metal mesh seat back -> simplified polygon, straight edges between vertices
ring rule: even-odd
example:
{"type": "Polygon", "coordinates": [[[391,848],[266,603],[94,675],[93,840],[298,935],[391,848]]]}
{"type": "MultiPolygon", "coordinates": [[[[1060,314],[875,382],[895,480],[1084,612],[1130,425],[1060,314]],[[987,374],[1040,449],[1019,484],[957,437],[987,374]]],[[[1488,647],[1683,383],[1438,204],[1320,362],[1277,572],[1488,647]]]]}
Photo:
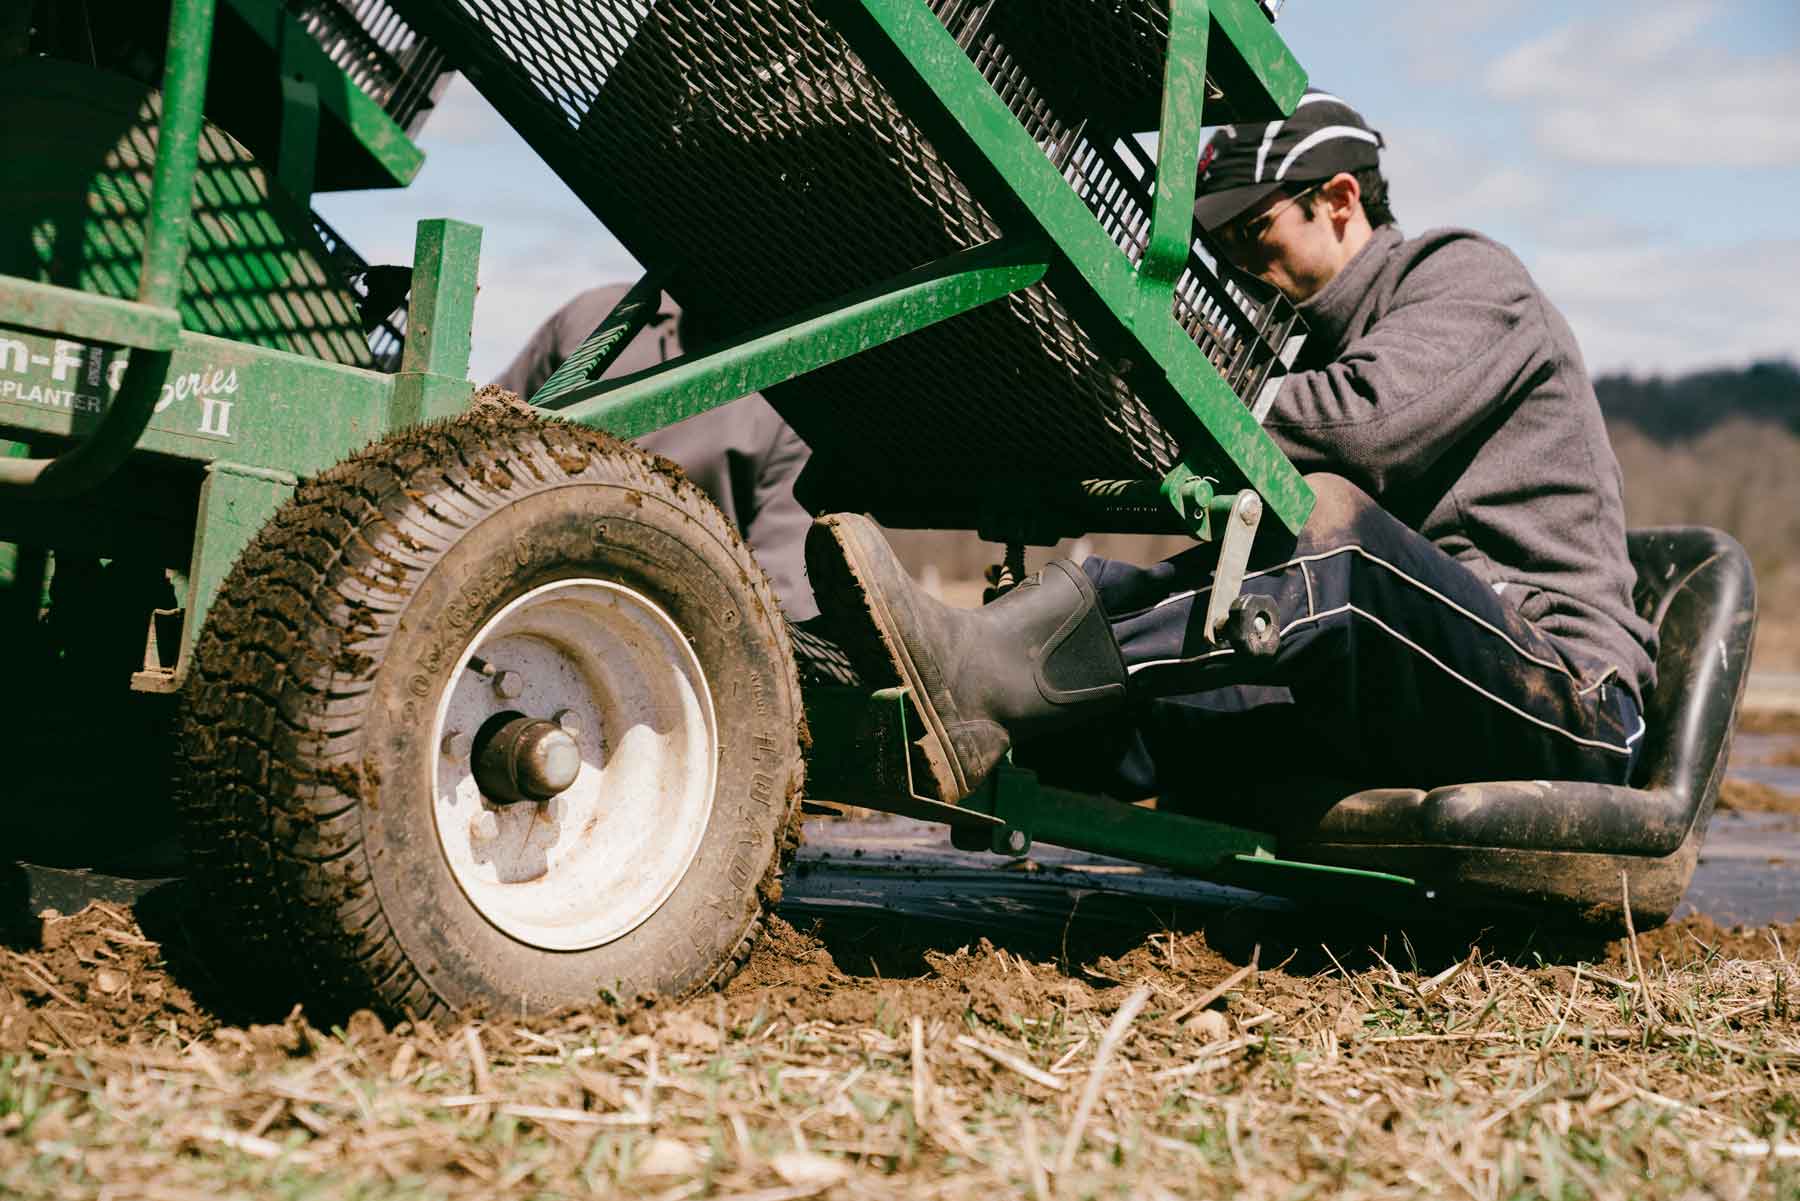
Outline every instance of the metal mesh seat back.
{"type": "MultiPolygon", "coordinates": [[[[804,0],[462,0],[435,18],[458,26],[445,41],[479,57],[464,67],[566,181],[668,288],[708,338],[727,336],[836,298],[1005,233],[836,33],[804,0]]],[[[813,498],[838,507],[872,507],[867,496],[921,497],[939,524],[973,524],[982,494],[1023,481],[1142,476],[1167,470],[1177,455],[1172,440],[1047,284],[1039,286],[771,389],[768,398],[841,478],[854,479],[861,497],[813,498]]],[[[940,17],[969,26],[971,55],[1129,255],[1139,255],[1148,223],[1142,178],[1086,114],[1054,112],[993,33],[975,30],[958,0],[940,0],[940,17]]],[[[1269,357],[1254,336],[1223,336],[1230,318],[1217,317],[1216,283],[1197,256],[1178,293],[1177,313],[1224,372],[1269,357]]],[[[1154,40],[1156,22],[1144,16],[1132,28],[1154,40]]],[[[1064,7],[1113,9],[1089,0],[1058,0],[1064,7]]],[[[1108,109],[1133,103],[1109,93],[1108,109]]]]}

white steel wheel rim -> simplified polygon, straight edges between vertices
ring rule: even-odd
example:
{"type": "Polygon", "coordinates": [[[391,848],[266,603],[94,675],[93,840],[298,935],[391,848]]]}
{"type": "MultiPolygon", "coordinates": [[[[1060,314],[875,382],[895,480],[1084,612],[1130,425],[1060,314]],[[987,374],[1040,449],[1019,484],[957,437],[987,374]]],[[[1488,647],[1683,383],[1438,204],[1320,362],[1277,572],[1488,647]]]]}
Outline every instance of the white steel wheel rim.
{"type": "Polygon", "coordinates": [[[693,648],[662,608],[638,591],[609,581],[580,577],[543,585],[515,599],[480,628],[467,646],[439,705],[433,735],[435,822],[442,853],[461,891],[487,921],[517,941],[548,950],[577,952],[615,940],[640,926],[675,892],[699,849],[712,812],[718,760],[717,722],[710,688],[693,648]],[[482,796],[467,747],[483,724],[504,710],[562,722],[576,737],[582,759],[574,784],[544,803],[503,803],[482,796]],[[501,671],[516,673],[516,694],[504,697],[496,683],[501,671]],[[470,665],[478,656],[492,671],[484,676],[470,665]]]}

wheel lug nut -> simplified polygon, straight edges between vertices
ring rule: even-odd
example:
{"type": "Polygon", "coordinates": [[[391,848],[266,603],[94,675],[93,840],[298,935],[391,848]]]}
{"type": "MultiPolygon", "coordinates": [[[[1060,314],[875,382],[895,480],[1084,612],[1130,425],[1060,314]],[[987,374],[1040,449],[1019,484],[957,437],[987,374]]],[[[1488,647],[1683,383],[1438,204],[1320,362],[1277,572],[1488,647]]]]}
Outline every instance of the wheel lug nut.
{"type": "Polygon", "coordinates": [[[451,732],[444,737],[441,744],[442,753],[454,761],[460,762],[468,760],[472,747],[472,740],[468,734],[460,732],[451,732]]]}
{"type": "Polygon", "coordinates": [[[565,731],[572,734],[581,733],[582,725],[580,716],[575,710],[566,708],[557,711],[553,716],[554,722],[565,731]]]}
{"type": "Polygon", "coordinates": [[[520,673],[510,670],[501,670],[493,678],[493,684],[496,692],[500,698],[507,700],[515,699],[520,695],[523,689],[523,679],[520,673]]]}
{"type": "Polygon", "coordinates": [[[499,835],[499,825],[497,817],[493,812],[484,809],[473,816],[470,823],[470,834],[472,839],[478,842],[490,842],[499,835]]]}

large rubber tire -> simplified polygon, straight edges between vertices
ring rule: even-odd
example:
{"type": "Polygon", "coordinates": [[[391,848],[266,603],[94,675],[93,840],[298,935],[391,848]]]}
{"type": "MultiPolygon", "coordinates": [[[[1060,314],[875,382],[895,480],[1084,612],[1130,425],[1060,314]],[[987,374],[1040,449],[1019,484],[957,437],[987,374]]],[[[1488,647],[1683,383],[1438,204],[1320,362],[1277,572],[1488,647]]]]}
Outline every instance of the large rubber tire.
{"type": "Polygon", "coordinates": [[[271,978],[318,1013],[363,1006],[416,1018],[473,1005],[517,1015],[646,994],[685,994],[724,982],[746,961],[798,836],[802,711],[791,646],[768,580],[716,505],[668,463],[592,430],[487,411],[391,436],[303,485],[239,559],[208,614],[185,703],[183,802],[191,856],[244,974],[271,978]],[[716,785],[693,859],[671,894],[634,928],[597,946],[554,951],[507,934],[460,887],[434,824],[434,719],[474,636],[513,601],[556,581],[606,579],[659,606],[689,643],[716,700],[716,785]]]}

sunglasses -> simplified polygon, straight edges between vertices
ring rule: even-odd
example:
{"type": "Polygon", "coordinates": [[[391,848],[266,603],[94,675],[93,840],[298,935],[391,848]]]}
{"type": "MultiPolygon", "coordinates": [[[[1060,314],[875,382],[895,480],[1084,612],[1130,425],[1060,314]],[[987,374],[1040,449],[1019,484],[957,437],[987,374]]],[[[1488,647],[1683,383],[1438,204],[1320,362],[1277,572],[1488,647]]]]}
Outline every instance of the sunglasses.
{"type": "Polygon", "coordinates": [[[1306,196],[1324,186],[1322,180],[1288,196],[1287,202],[1251,218],[1234,221],[1221,226],[1212,233],[1211,237],[1225,253],[1234,257],[1246,256],[1259,247],[1277,219],[1306,196]]]}

